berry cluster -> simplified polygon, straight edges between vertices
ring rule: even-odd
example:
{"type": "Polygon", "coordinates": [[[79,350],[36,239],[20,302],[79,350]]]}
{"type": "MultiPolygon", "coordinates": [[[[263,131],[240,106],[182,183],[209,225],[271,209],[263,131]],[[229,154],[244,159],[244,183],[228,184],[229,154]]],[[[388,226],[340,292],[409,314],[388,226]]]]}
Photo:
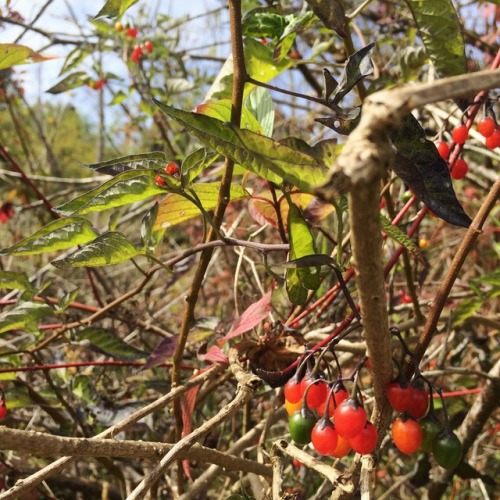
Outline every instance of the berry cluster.
{"type": "MultiPolygon", "coordinates": [[[[462,455],[462,448],[461,443],[457,436],[451,431],[445,406],[440,389],[436,387],[420,373],[419,368],[415,367],[415,375],[409,383],[400,368],[398,376],[389,385],[387,389],[387,395],[390,405],[400,414],[392,424],[391,434],[395,445],[404,454],[412,454],[418,451],[423,451],[432,454],[439,465],[444,468],[453,468],[460,462],[462,455]],[[443,404],[444,425],[440,422],[434,409],[433,398],[433,389],[440,396],[443,404]],[[424,390],[424,384],[428,387],[430,391],[424,390]]],[[[406,354],[412,359],[414,354],[409,350],[397,329],[393,327],[392,333],[398,337],[406,354]]]]}
{"type": "MultiPolygon", "coordinates": [[[[313,352],[306,353],[302,359],[294,376],[284,385],[285,407],[289,416],[289,430],[292,440],[299,445],[311,444],[320,455],[342,458],[349,453],[351,449],[360,454],[368,454],[374,451],[379,439],[376,427],[369,421],[361,400],[356,396],[360,393],[356,382],[360,371],[363,367],[370,368],[368,357],[364,358],[356,367],[350,377],[327,380],[324,374],[319,368],[324,362],[324,355],[330,348],[326,348],[320,354],[318,361],[314,364],[313,352]],[[344,384],[348,381],[353,383],[353,389],[350,396],[344,384]]],[[[393,423],[391,431],[393,442],[401,453],[410,454],[420,451],[432,453],[437,463],[444,468],[454,468],[459,462],[462,455],[460,441],[450,429],[443,400],[444,426],[439,420],[434,409],[432,391],[436,391],[442,399],[440,390],[424,377],[416,367],[413,379],[408,382],[402,372],[387,387],[387,396],[390,404],[400,414],[393,423]]],[[[400,339],[406,356],[413,357],[396,328],[392,328],[391,332],[400,339]]]]}
{"type": "MultiPolygon", "coordinates": [[[[477,122],[477,132],[485,138],[485,145],[488,149],[492,150],[500,146],[500,127],[492,116],[485,115],[477,122]]],[[[460,157],[455,162],[450,171],[451,177],[456,180],[462,179],[467,175],[469,167],[466,161],[460,157]]],[[[469,129],[467,125],[461,124],[453,129],[451,133],[452,139],[456,145],[461,146],[467,141],[469,134],[469,129]]],[[[451,149],[448,143],[441,139],[436,145],[439,154],[443,159],[447,161],[450,155],[451,149]]]]}
{"type": "MultiPolygon", "coordinates": [[[[180,170],[177,164],[173,162],[169,162],[165,167],[164,171],[167,175],[172,176],[177,176],[180,172],[180,170]]],[[[155,183],[156,181],[157,186],[162,187],[166,186],[167,182],[162,175],[158,174],[155,178],[155,183]]]]}
{"type": "Polygon", "coordinates": [[[154,47],[153,43],[151,41],[147,41],[142,44],[139,44],[135,45],[133,49],[130,57],[131,61],[137,64],[142,58],[144,56],[144,52],[146,52],[150,53],[153,51],[154,47]]]}

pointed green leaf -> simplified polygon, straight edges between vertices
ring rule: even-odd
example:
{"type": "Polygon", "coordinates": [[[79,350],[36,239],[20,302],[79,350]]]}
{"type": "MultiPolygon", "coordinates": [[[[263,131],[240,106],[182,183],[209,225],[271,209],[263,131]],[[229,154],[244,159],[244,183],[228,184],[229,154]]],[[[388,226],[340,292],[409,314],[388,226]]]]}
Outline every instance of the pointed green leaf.
{"type": "Polygon", "coordinates": [[[384,231],[387,235],[393,239],[398,243],[403,246],[417,259],[423,262],[424,260],[420,251],[414,241],[410,238],[397,226],[393,225],[389,219],[382,214],[380,214],[380,218],[382,227],[384,231]]]}
{"type": "Polygon", "coordinates": [[[314,186],[323,182],[326,178],[327,168],[310,155],[293,149],[264,136],[240,129],[229,123],[223,123],[218,120],[204,115],[182,111],[155,101],[162,111],[179,122],[208,146],[222,155],[229,157],[236,163],[268,180],[277,184],[281,184],[283,180],[298,187],[303,191],[312,192],[314,186]]]}
{"type": "Polygon", "coordinates": [[[34,291],[34,286],[30,282],[27,276],[24,274],[11,271],[0,271],[0,289],[12,289],[34,291]]]}
{"type": "Polygon", "coordinates": [[[76,47],[67,55],[64,63],[59,74],[60,77],[65,73],[72,70],[82,62],[89,54],[89,52],[81,47],[76,47]]]}
{"type": "Polygon", "coordinates": [[[90,344],[94,348],[103,353],[115,359],[127,361],[132,361],[146,357],[147,353],[139,350],[125,342],[113,332],[101,328],[93,327],[89,327],[77,333],[76,336],[77,340],[86,344],[90,344]]]}
{"type": "Polygon", "coordinates": [[[97,18],[105,16],[109,18],[119,17],[123,15],[126,11],[129,8],[139,0],[107,0],[105,4],[94,18],[97,18]]]}
{"type": "MultiPolygon", "coordinates": [[[[211,101],[200,105],[196,107],[196,112],[208,116],[215,118],[223,122],[231,122],[231,115],[232,103],[230,99],[222,99],[217,101],[211,101]]],[[[251,112],[243,105],[241,112],[240,128],[249,130],[258,133],[262,133],[262,129],[259,123],[251,112]]]]}
{"type": "Polygon", "coordinates": [[[166,155],[162,152],[148,152],[124,156],[92,164],[85,164],[84,166],[97,172],[115,176],[123,172],[133,170],[140,170],[155,169],[159,170],[164,168],[167,162],[166,155]]]}
{"type": "Polygon", "coordinates": [[[109,103],[110,107],[111,106],[117,105],[121,103],[126,99],[128,98],[128,95],[122,91],[121,90],[117,92],[116,93],[113,97],[113,98],[109,103]]]}
{"type": "Polygon", "coordinates": [[[71,256],[67,258],[57,260],[52,262],[54,266],[61,269],[73,267],[92,267],[112,265],[128,260],[135,257],[141,253],[133,244],[128,241],[124,235],[118,232],[107,232],[97,238],[92,242],[77,251],[71,256]]]}
{"type": "Polygon", "coordinates": [[[261,38],[267,38],[278,39],[282,34],[287,24],[287,20],[283,15],[279,14],[276,8],[262,7],[264,8],[257,8],[250,11],[245,15],[242,21],[242,26],[243,34],[248,37],[261,38]]]}
{"type": "MultiPolygon", "coordinates": [[[[154,229],[155,231],[175,225],[200,215],[200,210],[190,201],[181,195],[173,193],[167,195],[159,204],[159,210],[154,229]]],[[[220,187],[220,182],[214,183],[205,183],[193,185],[191,189],[195,192],[205,210],[210,211],[216,207],[219,195],[220,187]]],[[[233,201],[248,197],[248,193],[239,185],[233,184],[230,191],[230,200],[233,201]]]]}
{"type": "Polygon", "coordinates": [[[338,84],[329,99],[329,102],[333,104],[338,104],[353,88],[358,82],[373,73],[373,66],[371,60],[371,56],[376,43],[370,43],[370,44],[356,52],[348,58],[345,68],[340,77],[338,84]]]}
{"type": "Polygon", "coordinates": [[[53,311],[51,307],[45,304],[30,302],[26,302],[0,316],[0,333],[3,333],[11,331],[15,329],[21,329],[32,332],[37,330],[38,320],[53,313],[53,311]]]}
{"type": "Polygon", "coordinates": [[[286,57],[294,42],[297,34],[302,32],[312,26],[318,19],[314,12],[309,11],[300,16],[291,15],[287,17],[288,24],[275,47],[273,57],[275,61],[280,61],[286,57]]]}
{"type": "Polygon", "coordinates": [[[432,212],[449,223],[464,227],[469,227],[471,220],[457,199],[454,191],[447,163],[441,158],[434,143],[426,139],[425,132],[416,118],[409,114],[402,124],[391,131],[390,137],[397,151],[396,158],[393,167],[395,172],[411,189],[419,199],[429,207],[432,212]]]}
{"type": "Polygon", "coordinates": [[[84,72],[75,72],[67,76],[62,80],[52,87],[45,92],[53,94],[58,94],[76,88],[83,86],[89,79],[88,75],[84,72]]]}
{"type": "Polygon", "coordinates": [[[263,135],[270,138],[273,134],[274,120],[275,115],[273,100],[268,90],[262,87],[255,87],[248,96],[245,101],[245,105],[255,117],[261,126],[263,135]]]}
{"type": "Polygon", "coordinates": [[[92,241],[98,234],[90,222],[86,219],[79,217],[71,217],[53,221],[40,229],[31,236],[8,248],[0,250],[0,255],[32,255],[54,251],[59,251],[92,241]]]}
{"type": "MultiPolygon", "coordinates": [[[[90,191],[58,207],[57,211],[63,215],[74,214],[86,214],[92,212],[101,211],[129,204],[146,199],[159,194],[166,194],[166,189],[157,186],[154,180],[155,176],[155,172],[151,170],[134,170],[121,173],[101,186],[90,191]]],[[[172,185],[180,183],[170,176],[164,180],[172,185]]]]}
{"type": "MultiPolygon", "coordinates": [[[[292,261],[306,257],[316,255],[315,243],[309,227],[297,206],[289,200],[288,225],[290,244],[289,260],[292,261]]],[[[316,290],[320,285],[320,268],[316,266],[314,267],[299,267],[286,270],[286,288],[289,299],[294,304],[298,305],[304,303],[307,297],[308,290],[316,290]]]]}
{"type": "Polygon", "coordinates": [[[16,65],[24,64],[32,62],[39,62],[51,59],[51,57],[45,57],[34,51],[28,47],[16,44],[11,44],[0,44],[0,70],[6,69],[16,65]]]}
{"type": "Polygon", "coordinates": [[[150,241],[154,230],[154,226],[158,215],[158,203],[155,203],[153,206],[144,217],[141,224],[141,236],[142,248],[146,248],[150,245],[150,241]]]}
{"type": "Polygon", "coordinates": [[[467,67],[462,29],[455,9],[451,0],[407,0],[407,4],[411,10],[421,37],[431,60],[434,64],[438,73],[441,77],[459,75],[467,72],[467,67]]]}
{"type": "Polygon", "coordinates": [[[206,148],[202,148],[195,151],[184,158],[181,167],[181,182],[183,187],[185,188],[189,187],[194,180],[207,168],[220,158],[220,155],[211,151],[206,148]]]}

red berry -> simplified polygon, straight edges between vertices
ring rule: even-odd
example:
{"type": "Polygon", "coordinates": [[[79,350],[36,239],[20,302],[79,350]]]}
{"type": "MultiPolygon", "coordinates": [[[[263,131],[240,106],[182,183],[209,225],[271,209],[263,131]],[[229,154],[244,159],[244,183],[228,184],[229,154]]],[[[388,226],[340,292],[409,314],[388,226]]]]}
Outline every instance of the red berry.
{"type": "Polygon", "coordinates": [[[295,376],[287,381],[284,387],[284,391],[285,399],[291,403],[295,404],[299,402],[302,398],[303,393],[301,391],[301,381],[295,376]]]}
{"type": "Polygon", "coordinates": [[[412,387],[410,384],[403,382],[402,384],[399,380],[395,380],[390,383],[388,387],[387,392],[388,399],[391,405],[397,412],[401,413],[407,410],[411,401],[413,392],[412,387]]]}
{"type": "Polygon", "coordinates": [[[126,31],[126,35],[130,37],[135,39],[137,37],[138,31],[135,27],[129,27],[126,31]]]}
{"type": "Polygon", "coordinates": [[[418,419],[422,418],[427,412],[429,405],[429,394],[422,388],[412,384],[412,397],[408,405],[408,412],[413,418],[418,419]]]}
{"type": "Polygon", "coordinates": [[[336,448],[335,449],[330,455],[337,458],[341,458],[347,455],[351,449],[351,446],[349,441],[341,436],[342,435],[338,435],[338,439],[336,448]]]}
{"type": "Polygon", "coordinates": [[[8,410],[6,404],[4,400],[3,400],[1,401],[0,402],[0,420],[3,420],[6,416],[8,412],[8,410]]]}
{"type": "Polygon", "coordinates": [[[477,125],[477,130],[482,136],[486,138],[492,135],[495,130],[495,122],[493,118],[491,117],[482,117],[484,118],[480,119],[477,125]]]}
{"type": "Polygon", "coordinates": [[[166,181],[160,175],[156,175],[155,179],[156,185],[160,187],[164,187],[166,185],[166,181]]]}
{"type": "Polygon", "coordinates": [[[97,90],[101,90],[104,86],[105,82],[106,84],[105,80],[100,79],[96,81],[93,88],[97,90]]]}
{"type": "Polygon", "coordinates": [[[459,126],[454,128],[452,132],[452,136],[453,140],[456,144],[463,144],[466,142],[468,135],[468,131],[469,133],[467,126],[463,124],[459,126]]]}
{"type": "Polygon", "coordinates": [[[456,180],[459,180],[465,177],[468,171],[468,165],[464,159],[460,158],[458,159],[457,159],[450,173],[452,178],[456,180]]]}
{"type": "Polygon", "coordinates": [[[349,439],[349,443],[354,451],[360,454],[368,454],[373,452],[376,446],[378,439],[378,433],[376,427],[369,421],[367,421],[364,428],[358,435],[353,438],[349,439]]]}
{"type": "Polygon", "coordinates": [[[150,53],[152,52],[154,47],[152,42],[148,40],[144,43],[144,47],[147,52],[150,53]]]}
{"type": "MultiPolygon", "coordinates": [[[[340,405],[343,401],[349,397],[349,395],[343,383],[341,382],[334,385],[332,397],[330,399],[328,409],[328,416],[333,417],[336,406],[340,405]]],[[[328,395],[327,398],[317,409],[319,415],[324,415],[325,411],[326,403],[328,399],[328,395]]]]}
{"type": "Polygon", "coordinates": [[[338,434],[330,420],[322,418],[317,422],[312,431],[311,436],[311,441],[316,451],[322,455],[330,455],[334,451],[337,446],[338,438],[338,434]]]}
{"type": "Polygon", "coordinates": [[[360,405],[356,399],[348,398],[337,407],[334,413],[334,421],[338,434],[347,439],[351,439],[360,433],[364,428],[366,421],[366,412],[360,405]]]}
{"type": "Polygon", "coordinates": [[[143,55],[143,53],[142,49],[140,45],[136,45],[133,50],[131,57],[132,62],[137,63],[139,62],[143,55]]]}
{"type": "Polygon", "coordinates": [[[437,145],[437,149],[440,156],[445,160],[447,160],[449,156],[450,152],[450,148],[448,144],[444,141],[440,141],[437,145]]]}
{"type": "Polygon", "coordinates": [[[165,172],[169,175],[175,175],[179,174],[180,171],[178,165],[172,162],[170,162],[166,165],[165,170],[165,172]]]}
{"type": "Polygon", "coordinates": [[[490,136],[486,138],[485,143],[485,145],[488,149],[493,150],[498,147],[500,147],[500,129],[496,129],[490,136]]]}
{"type": "Polygon", "coordinates": [[[294,458],[292,463],[293,465],[293,467],[298,468],[302,467],[303,465],[300,461],[294,458]]]}
{"type": "Polygon", "coordinates": [[[327,383],[323,380],[319,380],[315,382],[312,378],[306,374],[304,378],[301,382],[301,388],[302,394],[305,394],[308,387],[310,387],[307,392],[306,401],[307,406],[311,409],[316,409],[320,407],[326,400],[328,393],[328,387],[327,383]]]}
{"type": "Polygon", "coordinates": [[[397,418],[393,423],[391,432],[395,445],[402,453],[411,454],[417,451],[420,447],[422,440],[422,431],[421,427],[417,421],[410,417],[408,418],[404,416],[397,418]]]}

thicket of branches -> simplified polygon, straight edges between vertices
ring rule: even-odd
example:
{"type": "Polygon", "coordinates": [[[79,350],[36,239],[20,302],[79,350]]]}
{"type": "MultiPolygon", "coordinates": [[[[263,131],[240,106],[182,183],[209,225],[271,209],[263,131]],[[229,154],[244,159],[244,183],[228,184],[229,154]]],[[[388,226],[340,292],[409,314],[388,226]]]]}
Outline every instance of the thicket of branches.
{"type": "MultiPolygon", "coordinates": [[[[54,3],[49,0],[26,13],[11,1],[1,8],[0,29],[11,38],[0,47],[0,290],[1,457],[2,499],[14,498],[350,498],[493,497],[498,469],[497,402],[499,385],[498,334],[498,168],[499,6],[481,2],[297,2],[227,0],[200,15],[172,16],[161,10],[161,2],[110,0],[84,20],[67,2],[63,16],[79,34],[64,33],[52,20],[54,3]],[[295,433],[290,400],[285,403],[283,385],[306,377],[346,391],[359,400],[377,431],[373,447],[363,454],[321,455],[295,433]],[[436,416],[445,437],[458,436],[462,449],[445,469],[437,447],[405,455],[392,427],[398,416],[388,400],[388,386],[392,380],[425,392],[432,402],[423,426],[436,416]],[[27,86],[23,63],[49,64],[57,51],[64,53],[59,74],[36,99],[27,86]],[[26,41],[36,34],[38,47],[26,41]]],[[[316,406],[312,424],[323,415],[316,406]]]]}

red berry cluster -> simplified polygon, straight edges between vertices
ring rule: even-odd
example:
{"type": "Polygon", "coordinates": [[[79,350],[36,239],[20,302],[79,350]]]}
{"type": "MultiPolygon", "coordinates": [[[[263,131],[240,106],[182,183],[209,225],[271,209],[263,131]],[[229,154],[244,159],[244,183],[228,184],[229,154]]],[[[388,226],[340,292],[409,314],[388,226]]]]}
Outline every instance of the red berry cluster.
{"type": "MultiPolygon", "coordinates": [[[[390,405],[400,414],[395,420],[392,425],[391,433],[394,443],[400,452],[408,455],[420,451],[431,453],[439,465],[444,468],[453,468],[460,462],[462,455],[462,448],[460,440],[450,429],[445,405],[443,400],[443,409],[445,420],[444,426],[439,420],[434,410],[432,391],[433,387],[441,397],[441,390],[434,387],[420,372],[417,367],[412,381],[408,383],[401,370],[397,377],[390,383],[387,389],[387,395],[390,405]],[[427,384],[430,392],[424,389],[423,383],[427,384]]],[[[391,331],[399,338],[406,354],[412,358],[413,354],[408,348],[396,328],[391,331]]]]}
{"type": "MultiPolygon", "coordinates": [[[[330,382],[321,377],[316,378],[314,370],[308,368],[304,376],[300,377],[301,369],[299,368],[294,376],[286,383],[284,388],[286,409],[289,415],[289,431],[294,442],[301,445],[311,444],[319,454],[341,458],[348,454],[351,449],[360,454],[368,454],[374,451],[378,440],[377,428],[367,418],[366,411],[356,397],[350,397],[341,379],[330,382]]],[[[362,363],[356,370],[362,367],[362,363]]]]}
{"type": "MultiPolygon", "coordinates": [[[[173,162],[169,162],[165,167],[164,171],[167,175],[172,176],[177,176],[180,172],[180,170],[177,164],[173,162]]],[[[160,187],[162,187],[166,186],[167,182],[160,174],[156,175],[155,180],[156,184],[160,187]]]]}
{"type": "Polygon", "coordinates": [[[142,44],[139,44],[135,45],[132,51],[130,58],[132,62],[137,64],[142,58],[144,54],[144,51],[150,53],[153,51],[154,47],[153,43],[151,41],[147,41],[142,44]]]}

